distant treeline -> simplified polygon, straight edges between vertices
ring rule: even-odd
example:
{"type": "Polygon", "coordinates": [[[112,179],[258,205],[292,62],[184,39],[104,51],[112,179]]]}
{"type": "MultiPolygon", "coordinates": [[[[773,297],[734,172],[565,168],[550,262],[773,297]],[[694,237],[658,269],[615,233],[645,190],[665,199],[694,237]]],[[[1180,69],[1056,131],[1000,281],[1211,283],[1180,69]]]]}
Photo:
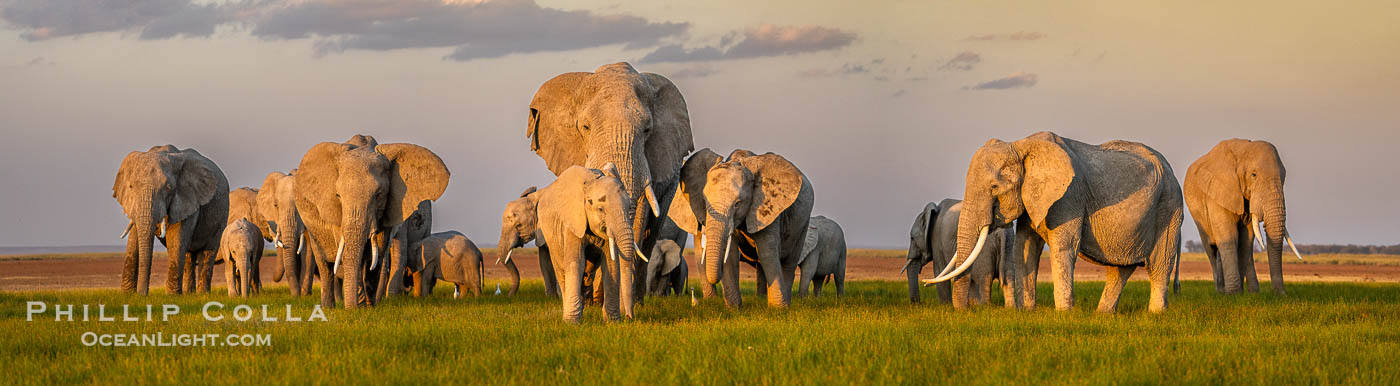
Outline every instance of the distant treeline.
{"type": "MultiPolygon", "coordinates": [[[[1400,244],[1394,245],[1359,245],[1349,244],[1345,245],[1333,244],[1301,244],[1297,245],[1299,252],[1305,254],[1400,254],[1400,244]]],[[[1193,240],[1189,240],[1184,243],[1185,252],[1204,252],[1203,246],[1200,242],[1193,240]]],[[[1290,253],[1285,244],[1285,253],[1290,253]]],[[[1256,245],[1255,250],[1260,250],[1256,245]]]]}

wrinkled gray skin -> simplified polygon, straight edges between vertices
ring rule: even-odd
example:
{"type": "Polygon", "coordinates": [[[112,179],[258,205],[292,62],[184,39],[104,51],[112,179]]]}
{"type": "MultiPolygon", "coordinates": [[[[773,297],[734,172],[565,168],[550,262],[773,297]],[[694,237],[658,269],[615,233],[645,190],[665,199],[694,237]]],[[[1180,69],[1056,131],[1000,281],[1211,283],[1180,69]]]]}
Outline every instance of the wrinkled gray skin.
{"type": "MultiPolygon", "coordinates": [[[[677,171],[694,146],[686,103],[678,88],[666,77],[652,73],[638,72],[629,63],[619,62],[598,67],[592,72],[569,72],[553,77],[540,86],[530,103],[526,134],[530,139],[530,146],[557,177],[571,166],[598,168],[610,163],[615,165],[633,209],[633,233],[643,250],[649,251],[659,239],[659,232],[676,183],[677,171]]],[[[636,280],[632,292],[639,303],[645,292],[644,281],[636,280]]]]}
{"type": "Polygon", "coordinates": [[[1216,291],[1227,293],[1238,293],[1246,284],[1249,292],[1259,292],[1259,287],[1254,265],[1253,248],[1257,238],[1251,219],[1261,222],[1264,229],[1263,237],[1270,270],[1270,280],[1274,294],[1285,294],[1282,271],[1283,245],[1288,233],[1286,225],[1286,210],[1283,187],[1286,171],[1276,148],[1270,142],[1230,139],[1221,142],[1189,167],[1183,186],[1186,203],[1197,226],[1213,271],[1216,291]]]}
{"type": "Polygon", "coordinates": [[[240,218],[227,226],[222,236],[221,249],[218,257],[227,263],[225,267],[225,275],[229,297],[248,297],[261,290],[254,284],[259,275],[259,262],[263,255],[264,241],[260,231],[252,222],[245,218],[240,218]]]}
{"type": "MultiPolygon", "coordinates": [[[[932,263],[933,272],[941,272],[953,258],[955,252],[957,231],[962,210],[962,200],[946,199],[938,203],[928,203],[913,224],[910,234],[910,246],[906,263],[911,302],[916,303],[920,301],[919,275],[924,265],[932,263]]],[[[944,303],[951,302],[955,309],[964,309],[970,305],[985,305],[989,300],[991,280],[1018,277],[1009,269],[1013,267],[1011,246],[1013,241],[1010,229],[1000,228],[991,232],[978,258],[964,275],[950,282],[937,283],[937,289],[940,301],[944,303]]],[[[1000,280],[1005,306],[1009,308],[1016,307],[1017,298],[1014,280],[1000,280]]]]}
{"type": "Polygon", "coordinates": [[[423,267],[419,269],[411,269],[414,297],[430,296],[438,280],[454,283],[454,298],[460,297],[461,293],[469,293],[475,296],[481,296],[484,277],[483,256],[480,250],[469,238],[457,231],[447,231],[433,234],[421,242],[410,258],[420,260],[413,265],[423,267]]]}
{"type": "Polygon", "coordinates": [[[604,262],[601,284],[605,291],[604,310],[609,321],[633,317],[633,278],[631,274],[640,260],[631,229],[633,208],[624,188],[611,165],[604,165],[608,172],[580,167],[573,167],[561,174],[554,182],[538,191],[538,226],[542,237],[549,241],[552,264],[560,281],[563,320],[570,323],[578,323],[584,306],[583,287],[585,264],[584,250],[587,243],[610,253],[604,262]]]}
{"type": "Polygon", "coordinates": [[[759,285],[768,288],[760,294],[767,298],[769,306],[781,308],[790,305],[794,274],[814,202],[812,186],[798,168],[781,156],[771,153],[757,155],[746,150],[734,150],[727,160],[722,160],[712,151],[703,148],[690,158],[682,168],[680,188],[673,200],[669,215],[680,228],[691,234],[701,233],[704,238],[702,259],[705,271],[706,284],[713,285],[722,281],[725,304],[733,309],[742,306],[738,287],[739,263],[743,255],[757,262],[759,285]]]}
{"type": "Polygon", "coordinates": [[[649,256],[650,260],[647,264],[647,292],[654,296],[664,296],[679,295],[684,292],[688,275],[688,267],[683,255],[683,249],[673,240],[668,239],[659,241],[649,256]]]}
{"type": "MultiPolygon", "coordinates": [[[[532,186],[526,189],[519,198],[508,203],[502,217],[501,235],[497,245],[499,246],[495,264],[504,264],[511,276],[511,284],[507,295],[513,296],[517,293],[520,280],[519,270],[510,256],[514,249],[521,248],[533,241],[538,249],[538,261],[543,279],[546,295],[552,297],[559,297],[559,285],[552,262],[549,245],[538,229],[538,215],[536,209],[539,197],[536,193],[536,188],[532,186]]],[[[602,287],[594,285],[597,272],[606,253],[590,244],[585,246],[584,254],[586,267],[584,276],[583,293],[592,295],[586,300],[591,304],[602,304],[603,294],[602,287]]]]}
{"type": "Polygon", "coordinates": [[[1183,216],[1182,191],[1167,160],[1154,150],[1137,142],[1111,141],[1095,146],[1061,137],[1049,132],[1040,132],[1012,143],[991,139],[973,155],[967,174],[954,263],[961,267],[976,244],[981,229],[1016,226],[1013,257],[1022,281],[1022,304],[1033,308],[1038,264],[1043,247],[1047,248],[1051,261],[1056,310],[1073,309],[1073,271],[1077,257],[1106,267],[1107,279],[1098,312],[1115,313],[1120,294],[1132,272],[1138,267],[1146,266],[1150,283],[1149,311],[1154,313],[1166,310],[1169,277],[1178,262],[1180,251],[1180,226],[1183,216]]]}
{"type": "Polygon", "coordinates": [[[273,279],[279,282],[286,278],[291,294],[297,296],[311,293],[315,267],[311,254],[311,248],[307,248],[303,245],[305,228],[296,209],[293,188],[295,170],[288,174],[277,172],[270,172],[265,178],[261,188],[257,190],[255,223],[263,232],[264,238],[276,247],[278,263],[273,279]]]}
{"type": "Polygon", "coordinates": [[[847,250],[843,231],[838,223],[823,216],[812,216],[809,223],[798,264],[801,273],[797,297],[803,297],[807,295],[809,282],[813,287],[813,296],[820,296],[822,287],[828,279],[834,280],[838,297],[844,295],[845,270],[847,250]]]}
{"type": "MultiPolygon", "coordinates": [[[[256,209],[256,197],[259,193],[259,190],[247,187],[241,187],[229,192],[230,203],[229,207],[228,224],[221,240],[226,240],[228,236],[228,228],[238,221],[246,219],[258,229],[260,237],[266,238],[270,234],[256,209]]],[[[252,285],[256,293],[262,290],[261,275],[254,275],[252,285]]],[[[226,260],[225,251],[215,256],[216,264],[226,260]]],[[[221,246],[227,244],[221,243],[221,246]]]]}
{"type": "Polygon", "coordinates": [[[213,272],[212,267],[227,220],[229,208],[229,187],[226,177],[216,165],[193,149],[182,150],[170,145],[153,147],[145,152],[131,152],[122,160],[113,187],[113,196],[119,203],[130,222],[122,236],[130,235],[121,276],[123,291],[148,294],[152,255],[152,240],[158,238],[168,251],[167,293],[195,292],[197,283],[200,292],[208,292],[213,272]]]}

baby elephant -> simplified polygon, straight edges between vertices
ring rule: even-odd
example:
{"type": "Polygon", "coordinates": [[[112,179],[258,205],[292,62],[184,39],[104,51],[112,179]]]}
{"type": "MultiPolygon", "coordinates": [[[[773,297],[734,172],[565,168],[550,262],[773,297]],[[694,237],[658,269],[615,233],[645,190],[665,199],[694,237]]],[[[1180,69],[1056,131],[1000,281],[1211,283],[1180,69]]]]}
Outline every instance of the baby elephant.
{"type": "Polygon", "coordinates": [[[838,296],[843,296],[847,251],[843,230],[836,222],[823,216],[815,216],[810,219],[798,265],[801,273],[798,296],[804,298],[807,294],[808,284],[812,283],[814,296],[819,296],[822,288],[828,278],[833,278],[838,296]]]}
{"type": "Polygon", "coordinates": [[[657,242],[650,255],[650,260],[647,264],[647,292],[656,296],[680,295],[684,291],[688,274],[688,266],[682,255],[683,249],[675,241],[667,239],[657,242]]]}
{"type": "Polygon", "coordinates": [[[259,261],[263,255],[264,243],[261,232],[252,222],[245,218],[241,218],[226,226],[221,241],[221,252],[218,257],[228,263],[225,268],[225,275],[229,296],[234,297],[240,296],[247,297],[260,288],[256,284],[259,273],[259,261]]]}
{"type": "MultiPolygon", "coordinates": [[[[940,271],[940,275],[954,270],[950,263],[956,251],[956,239],[960,215],[963,207],[961,200],[945,199],[936,205],[930,202],[916,219],[912,228],[908,260],[905,264],[908,274],[911,301],[917,303],[919,299],[919,283],[918,276],[924,265],[932,263],[932,268],[940,271]]],[[[1014,276],[1001,272],[1006,268],[1010,268],[1011,248],[1011,231],[1007,229],[998,229],[989,233],[984,245],[973,265],[953,281],[951,286],[946,282],[937,284],[939,297],[942,302],[952,301],[954,308],[959,309],[967,308],[969,304],[982,305],[987,304],[992,280],[1014,276]]],[[[1009,280],[1001,279],[1006,307],[1015,307],[1015,294],[1009,280]]]]}
{"type": "Polygon", "coordinates": [[[482,292],[482,283],[484,278],[483,257],[478,247],[462,233],[455,231],[446,231],[433,234],[422,242],[420,247],[412,256],[419,259],[422,269],[412,273],[413,289],[414,297],[430,296],[433,288],[438,280],[454,283],[453,298],[459,298],[464,289],[469,290],[473,296],[480,296],[482,292]]]}

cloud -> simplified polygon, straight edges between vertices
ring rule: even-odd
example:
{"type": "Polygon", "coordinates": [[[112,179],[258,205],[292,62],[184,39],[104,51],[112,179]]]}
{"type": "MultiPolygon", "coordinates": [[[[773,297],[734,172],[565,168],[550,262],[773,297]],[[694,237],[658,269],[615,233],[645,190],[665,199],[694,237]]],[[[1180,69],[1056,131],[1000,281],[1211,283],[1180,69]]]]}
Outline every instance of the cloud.
{"type": "Polygon", "coordinates": [[[964,87],[964,89],[979,90],[1002,90],[1018,88],[1027,88],[1035,86],[1038,81],[1038,75],[1031,73],[1017,72],[1002,78],[980,83],[974,86],[964,87]]]}
{"type": "Polygon", "coordinates": [[[0,19],[22,30],[21,38],[32,41],[96,33],[140,31],[139,39],[162,39],[180,36],[208,37],[222,24],[243,23],[253,36],[266,40],[314,39],[315,54],[322,55],[353,50],[381,51],[420,48],[452,48],[445,58],[460,61],[546,51],[564,51],[620,44],[630,49],[653,47],[663,38],[679,36],[689,28],[689,23],[655,22],[632,15],[603,15],[581,10],[570,11],[541,7],[532,0],[441,0],[247,0],[210,4],[185,0],[0,0],[0,19]]]}
{"type": "Polygon", "coordinates": [[[742,33],[731,33],[722,38],[719,45],[687,49],[678,44],[673,44],[660,47],[642,58],[640,62],[683,62],[729,60],[789,55],[840,49],[846,47],[856,40],[857,34],[839,29],[813,25],[791,26],[779,26],[767,24],[745,29],[742,33]]]}
{"type": "Polygon", "coordinates": [[[962,51],[939,68],[943,69],[967,71],[970,70],[979,63],[981,59],[978,53],[971,51],[962,51]]]}
{"type": "Polygon", "coordinates": [[[721,72],[708,66],[698,66],[696,67],[690,67],[681,69],[677,71],[671,72],[667,75],[672,78],[700,78],[707,77],[711,75],[717,74],[721,72]]]}
{"type": "Polygon", "coordinates": [[[815,77],[862,74],[869,73],[871,69],[864,65],[847,63],[836,69],[816,68],[799,71],[797,75],[808,77],[815,77]]]}
{"type": "Polygon", "coordinates": [[[905,89],[900,89],[890,95],[893,97],[900,97],[907,94],[907,90],[905,89]]]}
{"type": "Polygon", "coordinates": [[[1011,34],[991,34],[971,35],[963,39],[966,41],[991,41],[1000,40],[1023,41],[1032,41],[1041,39],[1047,36],[1039,32],[1031,31],[1032,32],[1021,31],[1010,33],[1011,34]]]}
{"type": "Polygon", "coordinates": [[[19,36],[26,41],[41,41],[55,38],[108,32],[141,31],[139,38],[145,40],[170,38],[178,36],[209,37],[217,25],[230,21],[236,10],[236,5],[196,4],[188,0],[135,0],[115,1],[93,0],[12,0],[1,3],[0,19],[11,26],[23,30],[19,36]]]}

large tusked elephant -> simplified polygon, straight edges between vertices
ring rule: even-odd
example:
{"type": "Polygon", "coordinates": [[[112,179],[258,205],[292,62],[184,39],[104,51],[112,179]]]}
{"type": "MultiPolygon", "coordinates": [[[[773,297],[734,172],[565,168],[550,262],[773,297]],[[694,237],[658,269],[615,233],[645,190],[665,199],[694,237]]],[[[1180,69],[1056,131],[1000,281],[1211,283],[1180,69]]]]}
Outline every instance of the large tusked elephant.
{"type": "Polygon", "coordinates": [[[1302,258],[1293,244],[1286,227],[1286,211],[1283,186],[1286,176],[1286,171],[1275,146],[1269,142],[1238,139],[1229,139],[1221,142],[1193,163],[1188,169],[1183,185],[1186,203],[1197,226],[1211,266],[1217,291],[1237,294],[1246,283],[1250,292],[1259,292],[1253,257],[1253,245],[1258,240],[1268,257],[1272,289],[1277,294],[1285,294],[1282,271],[1282,246],[1286,242],[1298,258],[1302,258]]]}
{"type": "Polygon", "coordinates": [[[713,151],[703,149],[690,158],[682,168],[682,180],[669,212],[671,219],[683,230],[692,234],[701,234],[702,264],[705,268],[706,284],[713,285],[723,280],[723,293],[727,306],[735,308],[742,306],[738,285],[738,266],[741,254],[757,262],[759,283],[767,291],[760,291],[771,307],[786,307],[790,305],[794,271],[799,260],[814,201],[813,187],[799,169],[785,158],[773,153],[757,155],[746,150],[734,150],[727,160],[719,160],[713,151]]]}
{"type": "Polygon", "coordinates": [[[334,306],[336,288],[342,288],[346,309],[377,301],[386,289],[392,293],[401,292],[404,287],[402,277],[407,265],[407,252],[428,235],[420,230],[430,228],[430,218],[425,218],[433,200],[439,198],[446,189],[450,176],[447,167],[437,155],[422,146],[402,143],[379,144],[372,137],[357,135],[345,143],[326,142],[315,145],[306,153],[293,177],[297,211],[304,224],[322,282],[322,306],[334,306]],[[388,262],[381,262],[381,254],[387,248],[390,254],[388,262]]]}
{"type": "Polygon", "coordinates": [[[1054,285],[1054,302],[1059,311],[1073,308],[1073,270],[1078,256],[1106,268],[1107,281],[1097,311],[1115,313],[1123,287],[1136,267],[1146,266],[1150,283],[1149,312],[1161,312],[1166,309],[1169,278],[1180,256],[1180,229],[1183,213],[1181,189],[1167,160],[1155,150],[1137,142],[1113,141],[1094,146],[1041,131],[1010,144],[993,138],[974,153],[967,173],[963,209],[959,219],[954,271],[926,282],[935,283],[953,279],[964,273],[980,255],[991,229],[1016,226],[1013,259],[1022,278],[1023,306],[1034,307],[1036,275],[1042,247],[1049,247],[1054,285]]]}
{"type": "Polygon", "coordinates": [[[129,222],[121,237],[131,236],[127,241],[127,250],[121,275],[123,291],[148,295],[152,255],[152,240],[158,238],[167,249],[169,258],[166,288],[168,293],[195,292],[197,283],[200,292],[208,292],[213,273],[212,266],[227,219],[229,208],[229,185],[225,176],[216,164],[193,149],[179,149],[171,145],[154,146],[145,152],[131,152],[122,160],[113,185],[113,196],[122,207],[129,222]]]}

